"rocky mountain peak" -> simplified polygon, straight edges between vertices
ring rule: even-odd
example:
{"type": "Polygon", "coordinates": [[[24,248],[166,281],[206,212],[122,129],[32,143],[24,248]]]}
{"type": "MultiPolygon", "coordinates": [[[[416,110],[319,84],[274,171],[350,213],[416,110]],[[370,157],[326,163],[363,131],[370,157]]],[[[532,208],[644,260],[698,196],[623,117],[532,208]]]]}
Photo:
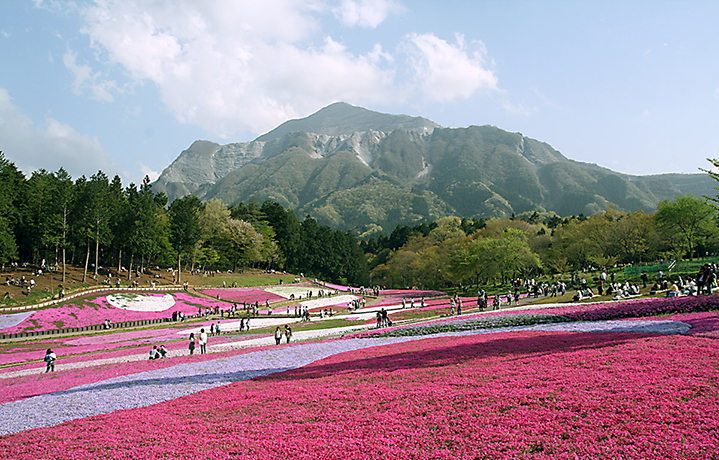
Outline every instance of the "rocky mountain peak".
{"type": "Polygon", "coordinates": [[[305,118],[290,120],[283,123],[276,128],[257,138],[258,141],[268,141],[280,138],[290,133],[297,132],[305,132],[323,135],[336,136],[350,136],[357,132],[374,131],[388,133],[398,129],[429,134],[436,128],[440,128],[440,125],[422,117],[413,117],[406,115],[396,115],[377,112],[342,102],[336,102],[305,118]]]}

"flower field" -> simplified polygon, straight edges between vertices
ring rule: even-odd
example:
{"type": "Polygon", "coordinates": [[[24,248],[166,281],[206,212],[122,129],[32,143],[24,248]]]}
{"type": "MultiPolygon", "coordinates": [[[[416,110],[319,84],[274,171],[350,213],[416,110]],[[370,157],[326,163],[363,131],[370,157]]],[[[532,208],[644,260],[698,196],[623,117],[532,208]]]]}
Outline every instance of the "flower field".
{"type": "Polygon", "coordinates": [[[719,444],[717,369],[719,347],[715,340],[695,337],[600,333],[545,333],[521,332],[432,338],[360,349],[331,356],[300,368],[223,386],[146,407],[76,420],[49,428],[42,428],[0,438],[0,451],[8,458],[25,459],[48,458],[103,458],[314,458],[388,458],[392,459],[487,458],[714,458],[719,444]]]}
{"type": "Polygon", "coordinates": [[[260,304],[264,304],[266,300],[271,302],[278,300],[284,300],[285,297],[265,290],[252,288],[227,288],[223,289],[207,289],[200,291],[204,294],[216,298],[219,296],[222,300],[239,303],[245,302],[252,304],[259,302],[260,304]]]}
{"type": "MultiPolygon", "coordinates": [[[[224,302],[193,296],[183,292],[169,294],[133,294],[135,300],[132,304],[139,310],[134,310],[113,305],[108,299],[112,294],[102,294],[77,298],[61,304],[32,312],[19,323],[14,320],[27,313],[8,315],[0,315],[1,322],[5,316],[14,317],[6,322],[10,325],[0,331],[4,333],[27,332],[72,327],[82,327],[101,324],[108,319],[114,323],[162,318],[170,317],[175,310],[189,316],[197,314],[199,310],[218,305],[224,309],[230,308],[230,304],[224,302]],[[173,300],[170,306],[168,300],[173,300]]],[[[118,299],[113,297],[112,301],[119,305],[118,299]]]]}
{"type": "MultiPolygon", "coordinates": [[[[633,459],[716,459],[719,448],[719,315],[716,296],[682,299],[646,299],[598,304],[528,307],[445,318],[328,339],[275,346],[270,332],[212,337],[213,354],[187,356],[187,339],[171,340],[207,322],[98,335],[62,338],[2,346],[2,363],[34,362],[0,370],[0,437],[0,458],[27,459],[51,458],[304,459],[492,459],[515,458],[548,459],[606,458],[633,459]],[[50,374],[6,373],[35,366],[45,347],[60,351],[57,372],[50,374]],[[166,343],[172,358],[156,361],[145,359],[151,343],[166,343]],[[255,349],[233,349],[238,340],[256,344],[255,349]],[[120,362],[139,351],[141,360],[120,362]]],[[[175,296],[175,309],[200,300],[182,293],[175,296]]],[[[433,299],[425,311],[447,308],[448,299],[433,299]]],[[[153,312],[131,312],[115,307],[121,314],[149,314],[153,312]]],[[[304,327],[295,325],[298,338],[304,327]]]]}

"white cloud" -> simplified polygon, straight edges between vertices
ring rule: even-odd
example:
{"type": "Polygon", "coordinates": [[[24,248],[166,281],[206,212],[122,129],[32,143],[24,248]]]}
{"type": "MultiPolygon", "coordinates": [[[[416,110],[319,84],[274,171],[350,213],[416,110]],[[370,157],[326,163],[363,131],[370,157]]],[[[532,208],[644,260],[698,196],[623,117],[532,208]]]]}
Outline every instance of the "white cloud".
{"type": "Polygon", "coordinates": [[[139,164],[140,168],[143,178],[145,177],[143,176],[148,176],[151,182],[154,182],[159,178],[160,174],[159,172],[153,170],[149,167],[144,164],[145,163],[140,162],[139,164]]]}
{"type": "Polygon", "coordinates": [[[343,0],[338,8],[333,9],[335,16],[345,25],[351,27],[362,27],[375,28],[380,24],[391,14],[399,14],[405,11],[405,8],[397,2],[390,0],[343,0]]]}
{"type": "Polygon", "coordinates": [[[114,99],[109,90],[116,90],[117,86],[115,80],[102,80],[99,72],[93,72],[89,65],[80,65],[76,63],[77,54],[69,50],[63,55],[63,62],[65,66],[74,76],[74,80],[72,85],[73,91],[76,95],[83,95],[88,89],[90,94],[91,99],[104,102],[112,102],[114,99]]]}
{"type": "MultiPolygon", "coordinates": [[[[480,41],[466,45],[460,36],[453,45],[430,34],[408,36],[404,45],[394,50],[376,44],[370,52],[353,53],[340,42],[322,32],[320,18],[333,17],[333,11],[345,25],[374,27],[400,8],[396,2],[387,0],[344,1],[335,12],[322,0],[221,0],[197,2],[192,0],[159,0],[151,3],[141,0],[98,0],[84,11],[84,29],[103,64],[120,65],[132,80],[154,82],[164,104],[179,121],[196,125],[211,134],[227,138],[240,131],[263,132],[290,118],[308,115],[324,105],[340,100],[360,105],[369,104],[387,105],[412,100],[447,101],[469,97],[484,89],[497,89],[497,76],[486,66],[487,54],[480,41]],[[416,84],[408,85],[399,81],[398,74],[413,70],[416,84]]],[[[103,82],[96,73],[75,64],[76,85],[100,99],[110,94],[114,84],[103,82]]]]}
{"type": "Polygon", "coordinates": [[[466,99],[483,90],[498,90],[498,78],[492,69],[488,67],[486,50],[482,41],[475,41],[471,43],[472,51],[461,34],[456,34],[456,44],[452,44],[429,33],[408,35],[406,47],[411,56],[411,64],[416,74],[416,78],[424,96],[430,100],[445,102],[460,98],[466,99]]]}
{"type": "Polygon", "coordinates": [[[531,116],[535,109],[531,109],[526,107],[522,104],[514,104],[506,100],[503,103],[504,109],[509,113],[517,115],[520,115],[528,117],[531,116]]]}
{"type": "Polygon", "coordinates": [[[15,165],[27,175],[40,168],[53,171],[63,167],[74,177],[82,175],[90,176],[99,170],[110,171],[117,169],[117,165],[106,153],[96,138],[80,134],[70,126],[52,118],[46,118],[44,126],[35,126],[32,120],[14,105],[7,91],[0,87],[0,148],[15,165]]]}

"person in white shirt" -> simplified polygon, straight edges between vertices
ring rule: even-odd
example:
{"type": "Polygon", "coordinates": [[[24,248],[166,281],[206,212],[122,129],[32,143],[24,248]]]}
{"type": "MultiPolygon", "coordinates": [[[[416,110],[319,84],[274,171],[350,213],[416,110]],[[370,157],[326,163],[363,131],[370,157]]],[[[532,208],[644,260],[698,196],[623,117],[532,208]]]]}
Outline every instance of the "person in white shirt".
{"type": "Polygon", "coordinates": [[[201,354],[205,354],[206,352],[206,346],[208,339],[208,335],[205,331],[203,327],[200,332],[199,341],[200,348],[201,354]]]}
{"type": "Polygon", "coordinates": [[[44,360],[47,364],[46,371],[46,373],[51,371],[54,372],[55,368],[54,363],[57,358],[56,354],[50,349],[47,349],[46,354],[44,358],[44,360]]]}

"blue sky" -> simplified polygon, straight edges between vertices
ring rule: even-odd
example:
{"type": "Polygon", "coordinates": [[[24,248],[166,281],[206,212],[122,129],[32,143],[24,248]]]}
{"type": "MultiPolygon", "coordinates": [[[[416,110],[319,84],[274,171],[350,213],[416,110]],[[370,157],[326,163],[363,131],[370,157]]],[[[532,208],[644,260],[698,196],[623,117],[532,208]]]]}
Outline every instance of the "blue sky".
{"type": "Polygon", "coordinates": [[[571,159],[594,163],[628,174],[690,173],[709,166],[706,157],[719,158],[719,27],[719,1],[550,1],[248,0],[93,0],[2,0],[0,6],[0,150],[27,174],[40,168],[53,171],[63,166],[75,177],[102,169],[109,175],[119,174],[126,184],[148,174],[153,179],[197,138],[223,143],[249,141],[286,120],[306,116],[337,100],[384,112],[424,116],[448,128],[490,124],[549,143],[571,159]]]}

